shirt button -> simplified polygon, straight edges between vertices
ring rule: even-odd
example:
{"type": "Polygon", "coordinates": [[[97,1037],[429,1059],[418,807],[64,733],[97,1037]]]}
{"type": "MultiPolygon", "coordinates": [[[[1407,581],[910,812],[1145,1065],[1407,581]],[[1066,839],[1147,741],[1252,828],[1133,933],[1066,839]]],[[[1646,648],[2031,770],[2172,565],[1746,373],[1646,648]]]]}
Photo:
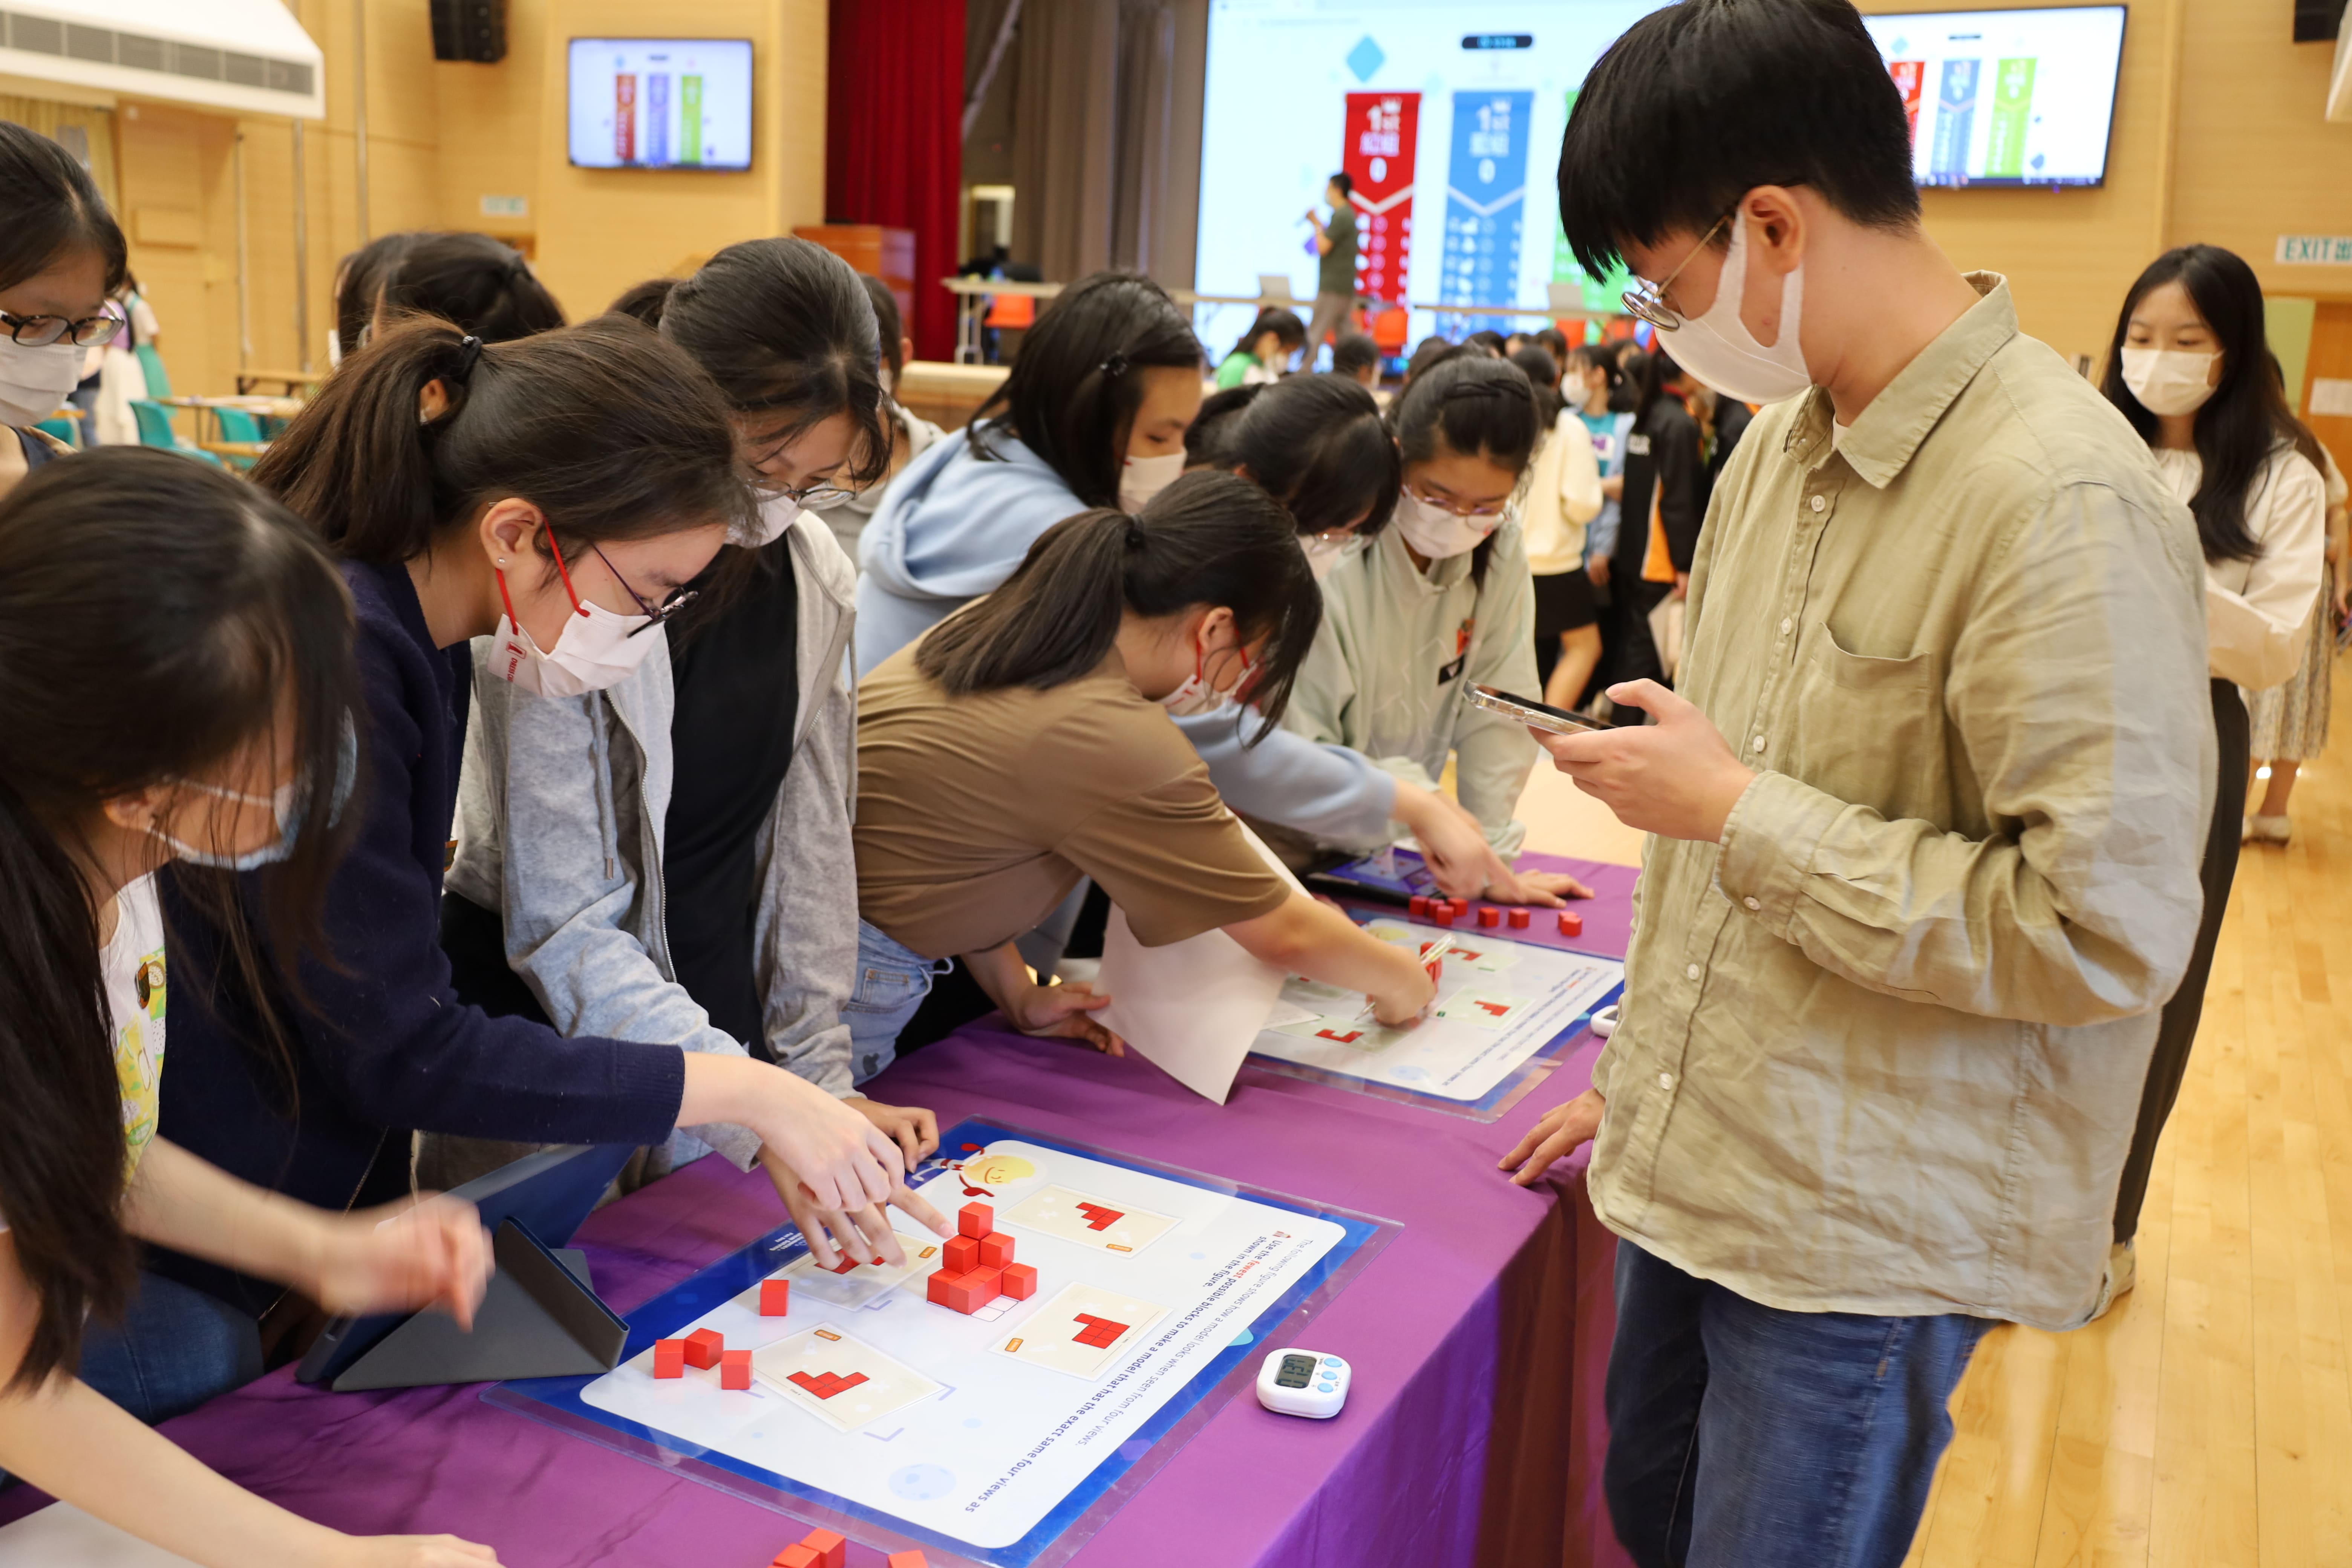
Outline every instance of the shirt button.
{"type": "Polygon", "coordinates": [[[1792,617],[1784,617],[1780,624],[1779,630],[1780,636],[1785,637],[1789,634],[1792,627],[1792,617]]]}
{"type": "Polygon", "coordinates": [[[1661,1072],[1658,1076],[1658,1085],[1663,1089],[1671,1089],[1675,1080],[1672,1073],[1661,1072]]]}
{"type": "Polygon", "coordinates": [[[1814,513],[1819,514],[1825,510],[1827,503],[1825,498],[1819,494],[1812,495],[1810,501],[1811,509],[1814,513]]]}
{"type": "Polygon", "coordinates": [[[1766,738],[1760,734],[1754,737],[1751,743],[1751,751],[1760,753],[1766,747],[1766,738]]]}
{"type": "Polygon", "coordinates": [[[1743,900],[1744,906],[1750,911],[1756,911],[1760,910],[1760,901],[1753,897],[1748,897],[1743,900]]]}
{"type": "Polygon", "coordinates": [[[1701,973],[1700,966],[1696,963],[1686,965],[1685,973],[1686,979],[1695,982],[1700,978],[1701,973]]]}

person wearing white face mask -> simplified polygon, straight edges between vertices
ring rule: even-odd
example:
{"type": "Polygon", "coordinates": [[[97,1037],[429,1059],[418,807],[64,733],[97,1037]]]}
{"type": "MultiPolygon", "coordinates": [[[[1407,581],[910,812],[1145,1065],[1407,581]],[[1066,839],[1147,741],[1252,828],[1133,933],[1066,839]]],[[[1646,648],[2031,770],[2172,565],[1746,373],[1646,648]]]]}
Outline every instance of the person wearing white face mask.
{"type": "Polygon", "coordinates": [[[1042,311],[1011,372],[956,440],[940,442],[895,475],[882,508],[860,536],[856,667],[862,676],[967,601],[1004,581],[1045,528],[1086,508],[1116,506],[1133,514],[1184,470],[1183,436],[1202,404],[1202,351],[1186,316],[1156,283],[1133,274],[1104,272],[1071,284],[1042,311]]]}
{"type": "MultiPolygon", "coordinates": [[[[930,1111],[880,1103],[856,1091],[881,1066],[854,1059],[843,1012],[856,1004],[856,910],[808,891],[854,879],[849,820],[856,709],[845,668],[854,574],[814,506],[879,473],[887,450],[876,312],[847,264],[805,239],[775,237],[726,247],[689,279],[632,288],[624,305],[709,370],[730,405],[739,466],[754,477],[758,513],[685,592],[703,595],[670,626],[635,639],[657,645],[635,673],[604,689],[554,702],[517,698],[504,687],[493,651],[475,662],[476,705],[441,930],[460,994],[493,1012],[547,1018],[566,1035],[613,1035],[773,1061],[841,1100],[896,1142],[910,1165],[936,1146],[930,1111]]],[[[419,1167],[436,1184],[452,1184],[520,1151],[441,1141],[422,1151],[419,1167]]],[[[750,1140],[678,1133],[646,1163],[651,1174],[709,1152],[748,1162],[750,1140]]],[[[822,1257],[835,1243],[823,1215],[786,1194],[822,1257]]],[[[854,1224],[837,1241],[863,1261],[874,1247],[854,1224]]]]}
{"type": "Polygon", "coordinates": [[[1654,722],[1539,740],[1559,768],[1648,838],[1622,1005],[1587,1093],[1552,1108],[1499,1164],[1528,1184],[1588,1140],[1592,1211],[1617,1237],[1603,1489],[1617,1535],[1637,1564],[1887,1565],[1904,1562],[1952,1428],[1949,1396],[1991,1322],[2071,1329],[2098,1308],[2116,1182],[2165,1003],[2189,963],[2201,897],[2196,870],[2213,798],[2196,529],[2127,426],[2056,353],[2021,335],[2005,280],[1957,269],[1925,231],[1905,103],[1863,18],[1846,0],[1680,0],[1635,21],[1587,75],[1562,140],[1558,182],[1563,234],[1591,276],[1622,260],[1639,280],[1624,300],[1676,362],[1726,397],[1764,404],[1717,483],[1691,563],[1676,690],[1637,680],[1607,694],[1654,722]]]}
{"type": "Polygon", "coordinates": [[[1119,1052],[1123,1043],[1091,1016],[1111,999],[1087,984],[1034,984],[1013,943],[1088,877],[1105,890],[1145,946],[1159,946],[1221,928],[1254,955],[1324,983],[1366,993],[1384,1023],[1415,1017],[1433,989],[1410,953],[1374,939],[1286,883],[1251,844],[1170,714],[1212,715],[1253,703],[1265,722],[1279,719],[1321,611],[1289,514],[1261,488],[1228,474],[1188,473],[1136,516],[1102,508],[1063,521],[1040,539],[1012,579],[868,674],[860,684],[856,843],[860,969],[893,983],[851,1022],[860,1053],[890,1050],[949,960],[959,960],[1015,1028],[1119,1052]]]}
{"type": "Polygon", "coordinates": [[[2219,751],[2217,792],[2201,868],[2202,914],[2187,973],[2166,1005],[2117,1196],[2103,1310],[2136,1280],[2136,1234],[2157,1145],[2186,1071],[2243,836],[2252,745],[2244,693],[2273,690],[2292,679],[2307,657],[2326,664],[2334,643],[2321,619],[2326,500],[2320,447],[2288,408],[2264,333],[2264,305],[2259,279],[2245,260],[2222,247],[2194,244],[2164,253],[2137,279],[2119,313],[2102,386],[2107,397],[2147,442],[2165,482],[2194,515],[2205,566],[2205,612],[2212,726],[2219,751]]]}
{"type": "MultiPolygon", "coordinates": [[[[294,1197],[335,1205],[408,1187],[412,1132],[548,1143],[664,1145],[681,1124],[759,1159],[782,1191],[810,1187],[818,1209],[862,1215],[894,1195],[922,1224],[944,1223],[903,1189],[904,1152],[869,1121],[817,1085],[684,1030],[659,1040],[561,1033],[540,1020],[490,1015],[457,996],[438,940],[445,862],[474,691],[465,646],[479,637],[491,679],[483,705],[569,702],[540,692],[602,689],[663,646],[657,625],[751,510],[724,404],[684,353],[634,321],[603,321],[488,347],[429,321],[391,324],[333,376],[257,463],[254,479],[308,518],[341,556],[358,625],[362,772],[349,854],[325,886],[316,959],[270,944],[250,979],[196,888],[166,872],[162,888],[191,989],[218,999],[177,1027],[163,1122],[204,1158],[294,1197]],[[273,1037],[258,1009],[278,994],[295,995],[280,1033],[299,1113],[254,1062],[273,1037]]],[[[193,1259],[173,1259],[173,1276],[256,1314],[278,1299],[276,1288],[193,1259]]],[[[586,748],[554,765],[586,772],[595,762],[586,748]]],[[[509,806],[510,822],[530,822],[529,794],[509,806]]]]}
{"type": "MultiPolygon", "coordinates": [[[[1516,501],[1542,427],[1532,387],[1518,366],[1460,350],[1416,375],[1389,411],[1402,476],[1391,528],[1325,578],[1326,619],[1285,722],[1293,731],[1317,742],[1348,746],[1415,790],[1433,792],[1451,755],[1455,764],[1455,795],[1488,843],[1474,897],[1538,904],[1587,894],[1571,878],[1509,869],[1525,836],[1515,807],[1538,754],[1524,730],[1466,702],[1472,685],[1535,694],[1534,595],[1516,501]]],[[[1332,839],[1344,848],[1373,848],[1390,837],[1384,832],[1365,839],[1332,839]]]]}
{"type": "Polygon", "coordinates": [[[0,210],[10,219],[0,243],[0,424],[11,427],[12,437],[0,437],[0,494],[36,467],[72,448],[34,426],[66,406],[79,384],[88,350],[112,341],[122,328],[121,317],[109,310],[109,295],[126,279],[126,241],[84,168],[51,139],[14,122],[0,122],[0,210]]]}

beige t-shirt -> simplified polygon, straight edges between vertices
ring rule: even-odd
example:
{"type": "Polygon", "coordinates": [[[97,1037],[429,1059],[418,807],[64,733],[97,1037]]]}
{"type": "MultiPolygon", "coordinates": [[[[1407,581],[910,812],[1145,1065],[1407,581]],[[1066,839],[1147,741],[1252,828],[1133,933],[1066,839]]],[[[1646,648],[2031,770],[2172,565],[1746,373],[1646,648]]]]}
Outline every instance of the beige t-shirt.
{"type": "Polygon", "coordinates": [[[1139,696],[1115,651],[1091,674],[1045,691],[1022,686],[952,698],[915,667],[913,644],[870,671],[859,685],[856,848],[859,916],[917,952],[934,958],[992,948],[1032,928],[1086,876],[1099,882],[1145,946],[1159,946],[1272,911],[1290,889],[1252,846],[1212,784],[1205,765],[1160,706],[1139,696]]]}

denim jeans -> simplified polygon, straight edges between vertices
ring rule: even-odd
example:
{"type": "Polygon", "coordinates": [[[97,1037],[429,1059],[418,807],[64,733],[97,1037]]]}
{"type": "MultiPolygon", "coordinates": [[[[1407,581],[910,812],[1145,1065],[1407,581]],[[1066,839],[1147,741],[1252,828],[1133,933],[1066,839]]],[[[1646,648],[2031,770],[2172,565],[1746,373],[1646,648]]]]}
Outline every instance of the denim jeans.
{"type": "Polygon", "coordinates": [[[950,972],[954,961],[925,959],[863,920],[859,920],[856,981],[840,1016],[850,1030],[853,1081],[861,1084],[887,1067],[895,1058],[898,1038],[932,988],[934,977],[950,972]]]}
{"type": "Polygon", "coordinates": [[[1922,1515],[1936,1464],[1953,1434],[1947,1403],[1990,1321],[1961,1315],[1900,1317],[1780,1311],[1687,1274],[1620,1238],[1614,1265],[1617,1323],[1604,1393],[1611,1434],[1602,1479],[1618,1538],[1640,1568],[1899,1568],[1922,1515]]]}
{"type": "Polygon", "coordinates": [[[79,1373],[81,1381],[145,1423],[152,1425],[192,1409],[262,1374],[263,1363],[257,1324],[253,1318],[205,1292],[143,1270],[124,1320],[118,1325],[93,1319],[85,1327],[79,1373]]]}

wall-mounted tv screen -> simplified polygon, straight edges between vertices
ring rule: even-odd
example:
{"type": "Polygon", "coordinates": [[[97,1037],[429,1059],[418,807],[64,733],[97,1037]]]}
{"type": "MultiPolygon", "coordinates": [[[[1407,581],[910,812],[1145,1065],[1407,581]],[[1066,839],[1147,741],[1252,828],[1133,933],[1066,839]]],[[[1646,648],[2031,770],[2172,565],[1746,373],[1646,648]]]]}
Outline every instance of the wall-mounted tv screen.
{"type": "Polygon", "coordinates": [[[1911,127],[1916,178],[1924,186],[2093,186],[2104,183],[2126,7],[2116,5],[2046,9],[2008,9],[1870,16],[1864,17],[1903,97],[1911,127]]]}
{"type": "Polygon", "coordinates": [[[574,38],[570,40],[568,81],[569,160],[577,167],[743,171],[751,165],[752,48],[749,39],[639,38],[574,38]]]}

